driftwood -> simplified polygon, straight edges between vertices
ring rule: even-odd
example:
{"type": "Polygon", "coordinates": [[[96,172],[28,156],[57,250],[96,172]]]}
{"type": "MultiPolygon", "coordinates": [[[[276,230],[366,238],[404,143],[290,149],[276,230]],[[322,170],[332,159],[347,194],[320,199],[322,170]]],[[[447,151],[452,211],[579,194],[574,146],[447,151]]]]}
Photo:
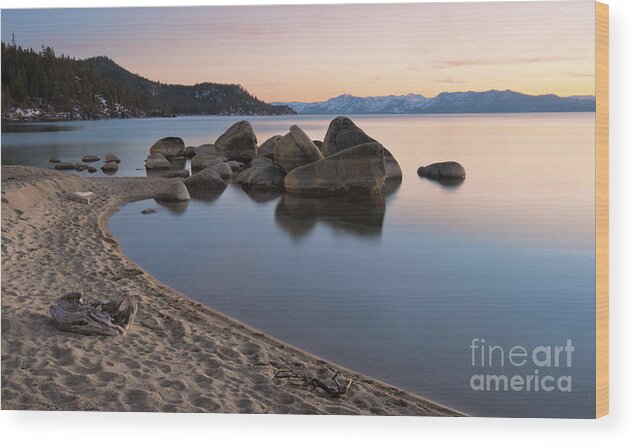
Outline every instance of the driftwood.
{"type": "Polygon", "coordinates": [[[136,298],[130,295],[126,295],[115,301],[106,301],[88,302],[84,301],[82,292],[72,292],[63,296],[58,303],[50,307],[50,313],[54,319],[56,326],[59,330],[79,333],[87,335],[105,335],[110,336],[125,335],[135,316],[138,308],[138,303],[136,298]]]}
{"type": "Polygon", "coordinates": [[[287,379],[291,385],[307,388],[312,391],[317,389],[329,396],[336,398],[344,396],[348,391],[352,383],[352,379],[349,379],[345,384],[341,384],[337,379],[340,374],[340,371],[334,371],[334,375],[329,379],[325,379],[323,380],[305,373],[301,373],[289,368],[276,371],[274,378],[278,379],[287,379]]]}

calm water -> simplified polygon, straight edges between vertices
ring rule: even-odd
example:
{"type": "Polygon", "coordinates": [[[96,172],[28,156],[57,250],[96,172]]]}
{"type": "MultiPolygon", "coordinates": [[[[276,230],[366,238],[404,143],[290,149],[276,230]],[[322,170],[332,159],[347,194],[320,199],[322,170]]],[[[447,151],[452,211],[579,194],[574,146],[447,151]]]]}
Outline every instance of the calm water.
{"type": "MultiPolygon", "coordinates": [[[[109,222],[126,254],[163,282],[201,302],[279,338],[335,362],[473,415],[590,417],[594,415],[594,113],[549,114],[416,116],[355,116],[355,123],[390,149],[404,169],[403,185],[381,197],[338,200],[315,200],[276,195],[249,195],[233,184],[220,196],[193,200],[181,209],[163,207],[154,215],[140,215],[142,208],[158,205],[152,200],[132,203],[122,208],[109,222]],[[516,368],[493,353],[493,367],[473,366],[471,344],[474,337],[504,348],[560,345],[573,340],[572,367],[536,367],[532,361],[516,368]],[[534,376],[536,368],[541,376],[571,376],[572,391],[474,391],[469,384],[473,374],[534,376]],[[467,179],[461,186],[445,187],[415,175],[419,165],[442,160],[458,160],[466,167],[467,179]]],[[[82,154],[114,152],[122,159],[119,175],[141,175],[148,148],[157,138],[178,134],[189,146],[211,142],[237,118],[209,117],[60,123],[53,126],[74,128],[68,131],[2,133],[2,162],[47,166],[49,157],[78,161],[82,154]]],[[[297,123],[314,139],[323,139],[330,117],[319,116],[250,118],[260,141],[297,123]]]]}

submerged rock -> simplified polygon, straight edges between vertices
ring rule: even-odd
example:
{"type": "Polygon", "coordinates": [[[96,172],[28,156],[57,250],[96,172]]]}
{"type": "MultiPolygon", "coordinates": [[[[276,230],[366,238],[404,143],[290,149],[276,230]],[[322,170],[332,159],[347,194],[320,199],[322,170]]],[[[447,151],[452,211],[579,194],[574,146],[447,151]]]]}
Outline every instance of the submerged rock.
{"type": "Polygon", "coordinates": [[[380,143],[374,142],[359,145],[339,152],[324,159],[295,169],[288,174],[284,181],[284,186],[287,192],[305,194],[337,194],[341,193],[364,194],[375,194],[380,192],[386,180],[386,173],[384,157],[384,148],[380,143]]]}
{"type": "Polygon", "coordinates": [[[290,127],[290,132],[281,138],[279,140],[275,146],[274,153],[275,164],[279,166],[286,174],[296,168],[315,162],[324,158],[324,157],[317,147],[307,135],[297,126],[294,125],[290,127]]]}
{"type": "Polygon", "coordinates": [[[233,125],[215,141],[215,145],[226,157],[227,160],[235,160],[245,162],[249,162],[255,158],[257,154],[257,139],[251,125],[248,121],[240,121],[233,125]]]}
{"type": "Polygon", "coordinates": [[[146,169],[163,169],[167,170],[171,167],[169,162],[166,157],[159,153],[152,153],[147,156],[145,161],[145,165],[146,169]]]}
{"type": "Polygon", "coordinates": [[[207,168],[193,175],[184,181],[184,184],[190,192],[199,191],[209,191],[220,192],[224,190],[227,185],[218,172],[211,168],[207,168]]]}
{"type": "Polygon", "coordinates": [[[107,163],[110,162],[120,163],[121,162],[119,158],[114,154],[113,153],[109,153],[105,155],[105,160],[107,163]]]}
{"type": "Polygon", "coordinates": [[[75,169],[75,163],[73,162],[58,162],[54,164],[54,168],[58,170],[68,170],[75,169]]]}
{"type": "Polygon", "coordinates": [[[165,137],[155,142],[150,148],[150,153],[153,154],[157,153],[161,154],[167,158],[171,158],[185,155],[185,145],[183,139],[179,137],[165,137]]]}
{"type": "Polygon", "coordinates": [[[101,167],[102,171],[107,172],[116,172],[118,169],[118,163],[114,162],[108,162],[106,163],[101,167]]]}
{"type": "Polygon", "coordinates": [[[152,214],[158,212],[158,210],[157,208],[149,207],[151,208],[147,208],[141,211],[141,213],[145,215],[148,214],[152,214]]]}
{"type": "Polygon", "coordinates": [[[158,201],[177,202],[187,201],[191,199],[187,188],[184,183],[179,181],[180,182],[174,182],[166,187],[163,191],[156,193],[154,198],[158,201]]]}
{"type": "Polygon", "coordinates": [[[463,180],[466,176],[466,172],[463,166],[459,163],[455,161],[446,161],[444,162],[439,162],[430,164],[426,166],[422,166],[418,168],[417,173],[419,176],[437,180],[463,180]]]}
{"type": "Polygon", "coordinates": [[[244,189],[255,191],[282,191],[284,186],[284,174],[282,170],[273,163],[273,161],[266,157],[258,157],[251,162],[250,166],[236,174],[234,181],[242,185],[244,189]]]}
{"type": "Polygon", "coordinates": [[[100,160],[100,158],[98,156],[90,154],[89,154],[82,156],[82,162],[95,162],[100,160]]]}
{"type": "Polygon", "coordinates": [[[83,171],[91,167],[87,164],[82,162],[79,162],[74,164],[75,168],[75,170],[79,171],[83,171]]]}
{"type": "Polygon", "coordinates": [[[62,161],[56,158],[52,158],[48,160],[50,161],[48,162],[53,163],[58,163],[62,161]]]}

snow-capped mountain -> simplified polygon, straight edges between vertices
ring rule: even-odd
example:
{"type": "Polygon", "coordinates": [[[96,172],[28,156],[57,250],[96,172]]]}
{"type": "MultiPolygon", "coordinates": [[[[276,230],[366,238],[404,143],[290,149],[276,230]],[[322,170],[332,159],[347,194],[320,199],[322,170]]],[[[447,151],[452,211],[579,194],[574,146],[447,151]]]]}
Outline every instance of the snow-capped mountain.
{"type": "Polygon", "coordinates": [[[418,94],[410,94],[398,96],[391,95],[387,96],[359,97],[345,94],[320,102],[275,102],[271,105],[286,105],[292,108],[297,114],[411,114],[478,113],[526,112],[570,112],[595,111],[595,96],[578,96],[562,97],[552,94],[533,96],[511,91],[490,90],[483,92],[444,92],[431,99],[418,94]]]}

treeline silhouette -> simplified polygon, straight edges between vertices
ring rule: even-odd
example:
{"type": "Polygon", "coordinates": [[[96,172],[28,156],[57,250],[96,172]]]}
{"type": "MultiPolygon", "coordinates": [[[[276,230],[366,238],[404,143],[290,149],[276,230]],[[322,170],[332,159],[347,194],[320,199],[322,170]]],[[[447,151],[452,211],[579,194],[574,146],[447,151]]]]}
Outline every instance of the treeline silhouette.
{"type": "Polygon", "coordinates": [[[203,83],[191,86],[165,84],[149,80],[126,70],[107,57],[102,56],[85,59],[77,59],[64,55],[57,56],[53,48],[42,46],[40,51],[1,42],[2,69],[2,117],[14,109],[37,109],[48,115],[67,114],[75,118],[126,117],[137,117],[167,115],[248,115],[296,114],[288,106],[274,106],[261,101],[237,84],[203,83]]]}

